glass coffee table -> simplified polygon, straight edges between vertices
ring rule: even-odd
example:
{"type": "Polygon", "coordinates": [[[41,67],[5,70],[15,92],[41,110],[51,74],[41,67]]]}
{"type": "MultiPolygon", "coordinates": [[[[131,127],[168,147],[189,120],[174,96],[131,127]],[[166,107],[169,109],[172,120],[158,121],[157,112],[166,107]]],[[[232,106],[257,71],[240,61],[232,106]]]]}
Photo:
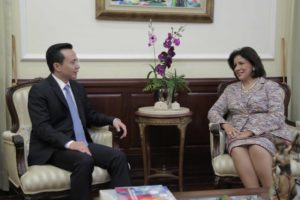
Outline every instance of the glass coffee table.
{"type": "Polygon", "coordinates": [[[269,189],[265,188],[256,188],[250,189],[242,188],[239,188],[235,189],[230,189],[210,190],[196,191],[178,192],[174,192],[173,194],[176,198],[178,200],[195,200],[212,199],[210,200],[217,199],[223,196],[223,195],[234,196],[241,196],[240,200],[241,199],[244,199],[241,197],[247,197],[248,195],[248,198],[244,198],[248,200],[251,196],[254,197],[254,200],[259,199],[266,200],[264,199],[269,199],[269,189]]]}
{"type": "MultiPolygon", "coordinates": [[[[223,195],[227,195],[231,197],[235,200],[253,200],[264,200],[269,199],[269,189],[265,188],[258,188],[250,189],[242,188],[239,188],[235,189],[229,189],[207,190],[194,191],[178,192],[172,192],[173,196],[174,195],[177,200],[219,200],[223,195]],[[239,198],[236,197],[238,196],[239,198]]],[[[99,193],[99,198],[95,198],[94,200],[116,200],[114,193],[114,189],[108,189],[106,190],[100,190],[99,193]]]]}

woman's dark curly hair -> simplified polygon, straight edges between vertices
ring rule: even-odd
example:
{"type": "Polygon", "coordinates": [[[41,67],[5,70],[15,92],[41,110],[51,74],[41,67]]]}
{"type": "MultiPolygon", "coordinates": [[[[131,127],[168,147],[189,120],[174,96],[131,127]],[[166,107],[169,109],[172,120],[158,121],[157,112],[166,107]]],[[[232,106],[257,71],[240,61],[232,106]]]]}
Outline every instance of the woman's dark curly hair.
{"type": "Polygon", "coordinates": [[[242,57],[251,63],[253,67],[252,78],[261,77],[265,77],[266,75],[266,73],[264,67],[260,58],[256,51],[253,48],[249,47],[244,47],[233,51],[230,55],[227,61],[231,69],[234,71],[235,67],[234,63],[234,59],[236,56],[240,56],[242,57]]]}

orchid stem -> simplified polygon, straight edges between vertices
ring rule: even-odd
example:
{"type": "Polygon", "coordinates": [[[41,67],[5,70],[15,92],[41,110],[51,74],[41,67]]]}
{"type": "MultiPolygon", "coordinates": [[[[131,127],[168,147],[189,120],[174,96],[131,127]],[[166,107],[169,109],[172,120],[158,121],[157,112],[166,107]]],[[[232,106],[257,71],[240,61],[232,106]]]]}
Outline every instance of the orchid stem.
{"type": "Polygon", "coordinates": [[[154,59],[154,67],[156,67],[156,56],[155,45],[153,45],[154,59]]]}

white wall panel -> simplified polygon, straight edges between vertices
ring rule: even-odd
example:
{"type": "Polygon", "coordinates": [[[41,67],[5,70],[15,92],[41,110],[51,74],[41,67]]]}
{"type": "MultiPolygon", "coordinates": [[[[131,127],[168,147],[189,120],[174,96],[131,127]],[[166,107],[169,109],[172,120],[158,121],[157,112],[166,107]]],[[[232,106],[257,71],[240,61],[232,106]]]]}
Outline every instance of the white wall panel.
{"type": "MultiPolygon", "coordinates": [[[[152,59],[152,49],[147,47],[147,40],[148,22],[120,21],[103,21],[95,19],[95,0],[20,0],[21,36],[21,56],[22,60],[40,60],[44,58],[44,53],[48,46],[54,43],[67,41],[73,44],[81,60],[97,61],[134,60],[139,60],[152,59]]],[[[275,40],[276,0],[215,0],[214,22],[210,24],[192,23],[186,23],[186,30],[182,39],[182,45],[176,49],[176,60],[223,60],[227,58],[229,53],[235,48],[248,45],[254,47],[264,59],[274,59],[275,40]]],[[[164,39],[171,26],[178,27],[185,23],[167,23],[153,22],[159,39],[156,47],[158,51],[162,50],[161,46],[164,39]]]]}
{"type": "MultiPolygon", "coordinates": [[[[71,42],[81,60],[81,68],[78,78],[145,78],[149,69],[149,64],[153,64],[153,54],[152,49],[147,47],[148,22],[126,21],[104,21],[95,19],[95,0],[13,0],[14,4],[13,15],[13,31],[17,39],[17,60],[19,78],[46,77],[49,73],[44,58],[45,51],[52,44],[58,42],[71,42]]],[[[181,25],[186,25],[186,30],[183,35],[181,47],[176,48],[176,55],[171,69],[175,68],[180,73],[185,74],[187,78],[203,78],[234,77],[228,66],[226,60],[230,52],[235,49],[244,46],[251,46],[255,48],[263,59],[268,76],[281,76],[281,50],[280,41],[283,36],[286,40],[286,46],[289,51],[292,42],[291,37],[291,27],[286,24],[290,24],[292,6],[291,1],[281,0],[215,0],[214,19],[212,24],[194,23],[153,22],[159,39],[156,48],[158,54],[162,49],[162,43],[171,26],[178,28],[181,25]]],[[[287,65],[289,70],[290,62],[288,58],[287,65]]]]}

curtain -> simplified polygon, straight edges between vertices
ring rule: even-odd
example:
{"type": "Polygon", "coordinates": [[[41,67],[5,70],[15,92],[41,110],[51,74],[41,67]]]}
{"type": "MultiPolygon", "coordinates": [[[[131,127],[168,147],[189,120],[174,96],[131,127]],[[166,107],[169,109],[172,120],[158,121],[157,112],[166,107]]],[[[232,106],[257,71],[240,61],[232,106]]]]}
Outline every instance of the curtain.
{"type": "Polygon", "coordinates": [[[291,75],[292,95],[292,101],[291,108],[292,120],[295,121],[299,121],[300,119],[300,102],[299,104],[300,98],[300,78],[299,80],[300,74],[300,56],[299,58],[300,52],[300,35],[299,37],[300,31],[300,3],[299,1],[295,1],[294,10],[294,20],[293,28],[294,28],[293,32],[293,36],[292,53],[291,51],[292,57],[291,75]]]}
{"type": "Polygon", "coordinates": [[[2,135],[3,131],[7,130],[9,127],[9,122],[8,111],[6,106],[5,97],[5,89],[11,85],[12,75],[11,66],[12,60],[11,56],[11,52],[12,25],[11,27],[12,21],[12,1],[8,0],[0,0],[0,59],[0,135],[1,133],[0,142],[0,190],[9,190],[8,178],[7,174],[5,161],[4,154],[2,135]]]}

